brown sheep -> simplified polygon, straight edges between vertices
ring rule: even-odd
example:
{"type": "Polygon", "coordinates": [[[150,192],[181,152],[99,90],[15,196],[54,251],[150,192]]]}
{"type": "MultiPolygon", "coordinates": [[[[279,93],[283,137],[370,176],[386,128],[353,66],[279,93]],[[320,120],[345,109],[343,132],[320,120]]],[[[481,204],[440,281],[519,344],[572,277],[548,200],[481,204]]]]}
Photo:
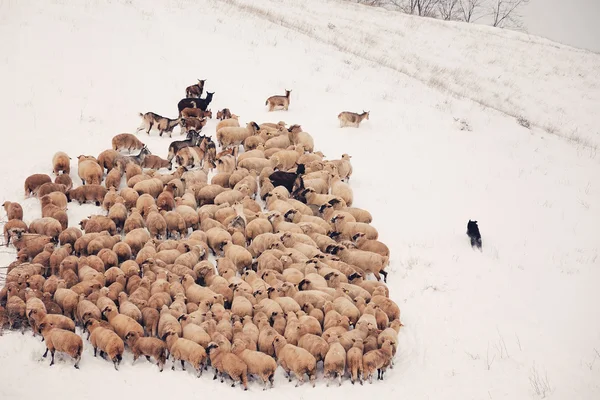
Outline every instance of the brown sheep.
{"type": "Polygon", "coordinates": [[[55,184],[61,184],[65,186],[65,190],[64,192],[71,189],[73,185],[73,183],[71,177],[67,174],[62,174],[57,176],[54,181],[55,184]]]}
{"type": "Polygon", "coordinates": [[[140,141],[135,135],[128,133],[123,133],[117,135],[112,138],[112,146],[113,150],[119,151],[125,149],[131,153],[133,149],[134,150],[140,150],[146,145],[140,141]]]}
{"type": "Polygon", "coordinates": [[[94,202],[98,206],[100,206],[108,190],[104,187],[98,184],[88,184],[69,190],[66,194],[69,201],[75,200],[82,204],[89,201],[94,202]]]}
{"type": "Polygon", "coordinates": [[[47,355],[48,351],[50,351],[52,357],[50,365],[51,367],[54,363],[55,350],[66,353],[75,359],[74,367],[79,370],[79,363],[83,349],[83,342],[80,336],[72,332],[66,330],[55,328],[49,323],[44,322],[38,326],[44,338],[46,346],[46,351],[43,355],[44,359],[47,355]]]}
{"type": "Polygon", "coordinates": [[[82,181],[83,185],[88,184],[100,185],[102,181],[103,175],[103,169],[97,162],[96,158],[92,156],[79,155],[78,160],[78,174],[82,181]]]}
{"type": "Polygon", "coordinates": [[[65,153],[60,151],[55,153],[52,160],[53,166],[53,174],[58,175],[60,171],[66,174],[70,174],[70,162],[71,158],[65,153]]]}
{"type": "Polygon", "coordinates": [[[156,360],[160,372],[162,372],[166,361],[166,356],[167,348],[165,342],[155,337],[141,337],[137,332],[131,332],[126,335],[125,340],[131,349],[134,356],[133,361],[134,362],[143,354],[149,362],[151,356],[156,360]]]}
{"type": "Polygon", "coordinates": [[[120,154],[119,152],[113,149],[107,149],[99,154],[97,160],[99,165],[109,173],[115,166],[115,162],[120,154]]]}
{"type": "Polygon", "coordinates": [[[52,183],[51,177],[46,174],[33,174],[26,178],[24,185],[25,197],[28,197],[33,194],[37,194],[38,189],[45,183],[52,183]]]}

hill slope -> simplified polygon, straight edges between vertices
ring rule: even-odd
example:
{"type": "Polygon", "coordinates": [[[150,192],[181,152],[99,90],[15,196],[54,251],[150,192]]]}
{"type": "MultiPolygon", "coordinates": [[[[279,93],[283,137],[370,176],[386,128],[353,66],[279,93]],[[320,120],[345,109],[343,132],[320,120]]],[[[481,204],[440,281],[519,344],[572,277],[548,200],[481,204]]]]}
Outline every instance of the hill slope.
{"type": "MultiPolygon", "coordinates": [[[[600,216],[599,157],[593,145],[597,144],[597,124],[591,119],[599,98],[599,56],[520,34],[399,15],[333,1],[256,1],[250,9],[235,1],[172,1],[154,5],[135,0],[117,4],[97,0],[86,5],[3,2],[0,6],[0,31],[7,40],[0,44],[7,73],[0,76],[1,87],[10,88],[0,100],[5,144],[0,151],[3,172],[1,200],[22,201],[28,222],[41,215],[37,199],[23,200],[22,181],[33,172],[51,173],[51,156],[59,149],[71,155],[95,154],[109,147],[113,134],[135,131],[139,123],[138,112],[152,111],[172,117],[186,85],[207,77],[207,90],[216,92],[212,110],[229,107],[244,121],[298,123],[315,137],[316,146],[330,159],[352,154],[355,205],[370,210],[382,240],[391,247],[390,295],[402,308],[403,329],[395,368],[387,373],[385,381],[361,387],[326,387],[320,377],[316,390],[306,386],[296,389],[278,371],[275,390],[264,393],[253,383],[249,397],[279,398],[284,390],[295,397],[324,394],[356,399],[369,395],[415,398],[535,398],[530,378],[548,378],[552,398],[597,398],[600,342],[600,295],[593,284],[600,278],[597,241],[600,216]],[[371,118],[358,129],[339,129],[335,116],[342,110],[371,110],[371,118]],[[553,125],[558,134],[567,136],[577,127],[582,140],[573,145],[534,126],[532,132],[515,123],[516,110],[536,126],[553,125]],[[264,98],[292,88],[292,103],[289,112],[266,113],[264,98]],[[467,219],[478,219],[484,242],[484,253],[471,251],[465,232],[467,219]]],[[[87,347],[78,372],[67,361],[50,368],[40,359],[45,346],[29,335],[7,332],[0,339],[1,398],[37,398],[40,388],[31,384],[32,376],[50,396],[98,398],[107,396],[97,385],[101,380],[127,395],[184,395],[206,389],[216,396],[232,396],[238,391],[215,382],[206,374],[200,380],[182,371],[157,373],[155,366],[140,360],[133,367],[128,353],[119,373],[87,347]]],[[[169,139],[141,134],[153,153],[165,157],[169,139]]],[[[92,206],[68,206],[71,225],[98,209],[92,206]]],[[[2,266],[13,260],[14,253],[0,253],[2,266]]],[[[214,119],[204,130],[214,133],[214,119]]]]}

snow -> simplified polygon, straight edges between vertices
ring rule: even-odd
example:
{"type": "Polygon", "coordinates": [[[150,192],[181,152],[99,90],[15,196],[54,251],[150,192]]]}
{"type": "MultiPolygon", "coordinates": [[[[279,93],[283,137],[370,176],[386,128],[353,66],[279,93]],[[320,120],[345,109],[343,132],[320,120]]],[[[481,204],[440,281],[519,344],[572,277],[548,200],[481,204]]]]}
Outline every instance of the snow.
{"type": "MultiPolygon", "coordinates": [[[[385,380],[359,386],[326,387],[320,371],[317,387],[292,387],[278,370],[275,389],[265,392],[254,382],[246,397],[280,398],[284,391],[296,398],[327,395],[352,399],[367,397],[426,399],[540,398],[530,381],[536,373],[550,384],[549,399],[595,399],[600,397],[600,294],[595,287],[600,278],[598,254],[600,187],[597,110],[600,103],[600,56],[533,36],[483,27],[413,17],[338,1],[259,0],[245,6],[238,0],[144,2],[140,1],[34,2],[21,0],[0,2],[1,63],[0,87],[5,88],[0,104],[5,144],[0,150],[2,171],[0,201],[19,201],[24,206],[26,223],[41,215],[38,199],[23,199],[23,181],[32,173],[51,173],[51,156],[60,149],[73,157],[72,175],[77,186],[76,156],[101,153],[116,133],[133,132],[140,124],[139,112],[152,111],[172,117],[187,85],[206,78],[205,91],[216,92],[211,109],[230,108],[242,121],[298,123],[315,137],[316,146],[331,160],[350,153],[354,170],[351,180],[356,206],[370,210],[381,239],[391,248],[390,296],[401,306],[403,324],[395,368],[387,372],[385,380]],[[359,129],[338,127],[338,112],[370,110],[371,116],[359,129]],[[263,99],[292,88],[290,111],[267,112],[263,99]],[[483,238],[483,253],[471,249],[465,232],[468,219],[478,219],[483,238]],[[531,122],[531,130],[516,123],[519,115],[531,122]]],[[[158,373],[156,366],[127,354],[118,373],[109,362],[93,357],[88,342],[78,372],[67,357],[51,368],[41,357],[45,346],[29,333],[6,332],[0,339],[0,399],[28,399],[44,395],[96,399],[119,393],[125,396],[188,396],[207,389],[211,395],[234,396],[240,391],[213,381],[210,372],[199,379],[181,370],[158,373]]],[[[179,138],[177,130],[172,139],[139,133],[154,154],[166,157],[168,143],[179,138]]],[[[68,205],[72,226],[99,207],[68,205]]],[[[0,254],[1,266],[12,262],[15,252],[5,248],[0,254]]],[[[211,120],[204,130],[212,133],[217,121],[211,120]]]]}

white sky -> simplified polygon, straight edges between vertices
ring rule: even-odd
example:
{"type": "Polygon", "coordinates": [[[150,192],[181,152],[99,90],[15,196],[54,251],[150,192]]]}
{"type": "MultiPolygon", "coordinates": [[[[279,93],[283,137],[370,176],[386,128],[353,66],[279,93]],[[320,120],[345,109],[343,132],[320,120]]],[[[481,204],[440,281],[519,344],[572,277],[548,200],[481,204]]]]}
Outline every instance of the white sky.
{"type": "Polygon", "coordinates": [[[576,47],[588,49],[600,53],[600,0],[531,0],[529,4],[523,8],[522,13],[524,22],[528,32],[532,34],[545,37],[558,42],[576,47]]]}

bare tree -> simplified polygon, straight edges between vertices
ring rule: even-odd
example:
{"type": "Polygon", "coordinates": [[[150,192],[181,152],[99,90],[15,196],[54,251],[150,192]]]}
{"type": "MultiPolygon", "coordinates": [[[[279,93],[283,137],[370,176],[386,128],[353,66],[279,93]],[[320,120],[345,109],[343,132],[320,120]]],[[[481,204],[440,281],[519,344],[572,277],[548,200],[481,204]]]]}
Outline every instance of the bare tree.
{"type": "Polygon", "coordinates": [[[438,12],[441,19],[446,20],[457,20],[459,16],[459,7],[460,5],[459,0],[438,0],[437,7],[438,12]]]}
{"type": "Polygon", "coordinates": [[[437,3],[441,0],[389,0],[389,3],[399,9],[403,12],[407,14],[412,14],[421,16],[432,17],[436,17],[437,15],[436,9],[437,3]]]}
{"type": "Polygon", "coordinates": [[[480,18],[479,11],[483,5],[483,0],[460,0],[459,9],[461,16],[463,21],[470,23],[475,21],[480,18]]]}
{"type": "Polygon", "coordinates": [[[490,9],[491,23],[492,26],[502,28],[507,27],[522,28],[521,15],[518,14],[518,9],[530,2],[527,0],[492,0],[490,9]]]}

